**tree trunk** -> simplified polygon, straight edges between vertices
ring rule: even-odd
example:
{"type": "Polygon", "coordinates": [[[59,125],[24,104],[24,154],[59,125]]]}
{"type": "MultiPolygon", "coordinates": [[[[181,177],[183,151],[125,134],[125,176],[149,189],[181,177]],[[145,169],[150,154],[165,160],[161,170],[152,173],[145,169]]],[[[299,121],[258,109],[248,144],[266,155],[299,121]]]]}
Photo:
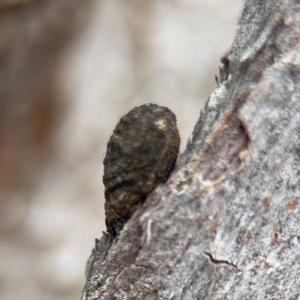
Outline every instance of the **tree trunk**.
{"type": "Polygon", "coordinates": [[[220,71],[220,81],[209,99],[195,127],[185,151],[179,158],[176,168],[166,183],[157,187],[125,225],[119,236],[114,239],[106,233],[97,241],[87,268],[87,280],[82,299],[284,299],[299,299],[300,257],[300,204],[300,67],[300,2],[293,0],[244,0],[244,7],[238,23],[236,35],[230,53],[222,59],[223,65],[220,71]]]}

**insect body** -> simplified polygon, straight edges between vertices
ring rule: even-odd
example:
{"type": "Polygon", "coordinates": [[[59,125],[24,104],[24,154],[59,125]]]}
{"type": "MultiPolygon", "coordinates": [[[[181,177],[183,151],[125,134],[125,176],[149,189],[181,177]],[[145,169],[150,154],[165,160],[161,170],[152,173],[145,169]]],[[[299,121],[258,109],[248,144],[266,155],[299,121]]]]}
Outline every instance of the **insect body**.
{"type": "Polygon", "coordinates": [[[165,181],[174,167],[178,155],[180,140],[178,130],[176,124],[176,117],[168,108],[159,106],[154,104],[147,104],[135,108],[126,115],[121,118],[108,142],[106,156],[104,160],[104,173],[103,180],[105,188],[105,207],[107,231],[114,236],[121,230],[124,224],[131,216],[140,204],[153,189],[160,183],[165,181]]]}

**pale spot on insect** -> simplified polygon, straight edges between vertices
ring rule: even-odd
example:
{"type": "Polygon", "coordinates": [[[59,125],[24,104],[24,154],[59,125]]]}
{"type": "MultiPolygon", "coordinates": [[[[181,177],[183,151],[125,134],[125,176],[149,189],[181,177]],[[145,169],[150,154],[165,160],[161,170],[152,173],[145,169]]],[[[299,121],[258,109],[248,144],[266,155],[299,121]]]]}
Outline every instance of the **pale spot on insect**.
{"type": "Polygon", "coordinates": [[[167,128],[165,120],[161,119],[157,121],[156,120],[155,125],[159,128],[157,129],[164,131],[162,130],[166,130],[166,126],[167,128]]]}

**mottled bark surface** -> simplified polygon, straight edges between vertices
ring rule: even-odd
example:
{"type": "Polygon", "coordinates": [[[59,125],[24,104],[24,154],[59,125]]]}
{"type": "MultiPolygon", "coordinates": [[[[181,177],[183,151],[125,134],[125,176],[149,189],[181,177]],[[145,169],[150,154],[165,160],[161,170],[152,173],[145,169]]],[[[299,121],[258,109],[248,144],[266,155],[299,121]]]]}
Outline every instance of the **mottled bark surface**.
{"type": "Polygon", "coordinates": [[[82,299],[299,299],[300,250],[299,215],[300,179],[300,104],[299,100],[300,74],[299,64],[300,50],[300,3],[296,1],[255,0],[246,2],[238,23],[236,36],[229,56],[223,59],[224,65],[220,73],[220,82],[206,104],[184,153],[180,156],[176,169],[165,184],[160,186],[148,196],[144,204],[127,223],[119,237],[113,240],[106,234],[98,241],[88,265],[87,280],[82,299]]]}

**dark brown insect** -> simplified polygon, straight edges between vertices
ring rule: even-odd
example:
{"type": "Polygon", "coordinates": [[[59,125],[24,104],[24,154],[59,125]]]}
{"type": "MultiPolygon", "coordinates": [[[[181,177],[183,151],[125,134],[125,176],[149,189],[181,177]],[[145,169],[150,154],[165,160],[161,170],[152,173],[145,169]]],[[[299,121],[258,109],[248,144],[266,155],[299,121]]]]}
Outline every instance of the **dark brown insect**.
{"type": "Polygon", "coordinates": [[[178,130],[176,124],[176,117],[168,108],[159,106],[154,104],[147,104],[135,108],[121,118],[114,131],[108,143],[106,156],[104,160],[104,172],[103,181],[105,188],[105,207],[107,231],[114,236],[121,230],[124,224],[131,216],[140,204],[155,187],[160,183],[165,181],[174,167],[178,155],[180,140],[178,130]]]}

